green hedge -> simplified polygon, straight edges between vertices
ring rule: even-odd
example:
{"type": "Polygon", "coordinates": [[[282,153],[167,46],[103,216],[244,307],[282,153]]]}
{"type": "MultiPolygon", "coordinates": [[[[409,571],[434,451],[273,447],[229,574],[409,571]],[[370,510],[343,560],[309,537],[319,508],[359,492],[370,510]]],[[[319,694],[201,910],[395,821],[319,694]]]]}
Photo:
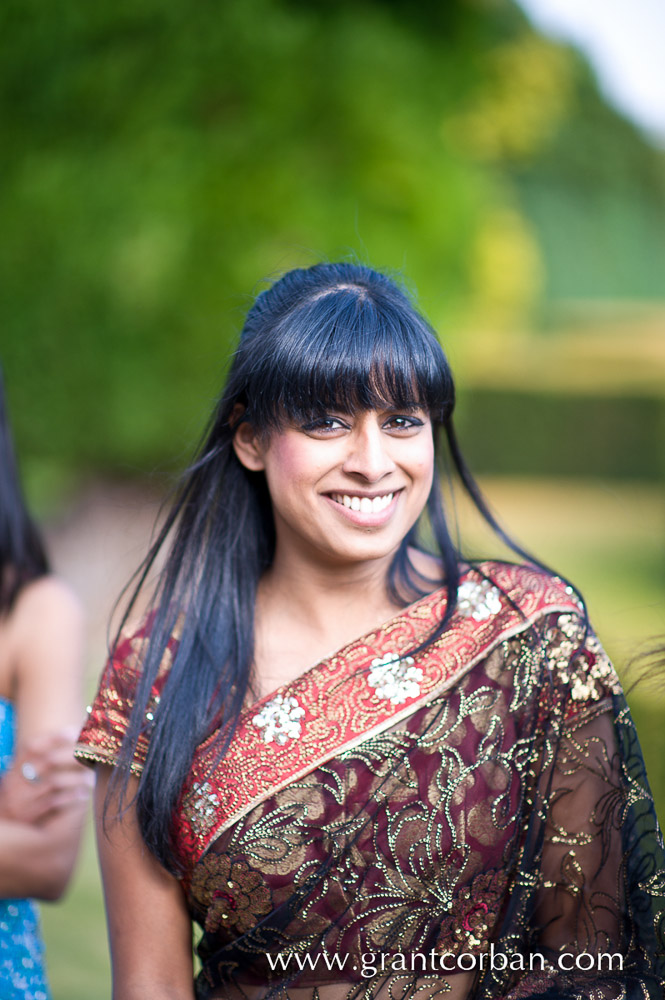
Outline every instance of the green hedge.
{"type": "Polygon", "coordinates": [[[665,480],[665,398],[645,396],[594,396],[471,388],[460,395],[457,418],[458,436],[472,469],[478,474],[548,476],[552,475],[606,477],[654,482],[665,480]]]}

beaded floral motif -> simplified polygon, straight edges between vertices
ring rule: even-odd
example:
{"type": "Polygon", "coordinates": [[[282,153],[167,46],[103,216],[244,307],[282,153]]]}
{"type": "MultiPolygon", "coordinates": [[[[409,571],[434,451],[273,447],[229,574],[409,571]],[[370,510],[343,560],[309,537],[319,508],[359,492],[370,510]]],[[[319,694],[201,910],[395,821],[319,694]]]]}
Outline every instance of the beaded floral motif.
{"type": "Polygon", "coordinates": [[[471,884],[461,888],[454,898],[447,917],[442,921],[436,947],[440,953],[447,952],[454,954],[468,950],[477,951],[487,951],[489,938],[497,918],[499,906],[507,883],[507,876],[499,871],[479,873],[473,880],[471,884]]]}
{"type": "Polygon", "coordinates": [[[555,626],[548,629],[545,636],[548,647],[549,666],[556,671],[564,683],[569,683],[568,671],[573,654],[579,646],[583,638],[581,630],[579,617],[572,614],[560,614],[556,620],[555,626]]]}
{"type": "Polygon", "coordinates": [[[571,685],[571,697],[573,701],[597,701],[606,695],[608,689],[616,694],[618,690],[618,681],[614,670],[610,662],[603,652],[599,657],[592,652],[593,641],[587,644],[587,650],[581,650],[571,663],[570,677],[571,685]]]}
{"type": "Polygon", "coordinates": [[[201,784],[197,783],[193,785],[190,800],[189,812],[193,823],[202,834],[206,835],[214,826],[216,814],[220,804],[219,799],[211,783],[207,781],[201,784]]]}
{"type": "Polygon", "coordinates": [[[458,587],[458,611],[465,618],[472,618],[478,622],[486,620],[501,610],[500,591],[487,580],[476,581],[467,579],[458,587]]]}
{"type": "Polygon", "coordinates": [[[210,933],[233,928],[237,934],[244,934],[272,909],[271,893],[261,873],[252,868],[244,858],[232,858],[225,854],[218,855],[211,852],[204,857],[194,870],[191,889],[196,899],[206,909],[205,930],[210,933]]]}
{"type": "Polygon", "coordinates": [[[613,667],[597,638],[591,633],[585,637],[585,630],[582,622],[578,616],[571,614],[560,614],[556,621],[556,628],[549,629],[546,635],[549,645],[550,664],[563,684],[569,686],[571,701],[598,701],[610,691],[619,692],[619,682],[613,667]]]}
{"type": "Polygon", "coordinates": [[[420,696],[420,683],[423,678],[422,670],[414,666],[414,661],[413,657],[400,658],[397,653],[392,652],[381,658],[376,658],[371,661],[371,670],[368,676],[368,684],[374,688],[377,698],[390,701],[394,705],[403,703],[409,699],[420,696]]]}
{"type": "Polygon", "coordinates": [[[302,726],[299,720],[304,716],[305,712],[294,697],[277,695],[263,707],[259,713],[252,718],[253,726],[263,730],[262,736],[265,743],[275,742],[280,745],[284,745],[291,739],[297,739],[301,736],[302,726]]]}

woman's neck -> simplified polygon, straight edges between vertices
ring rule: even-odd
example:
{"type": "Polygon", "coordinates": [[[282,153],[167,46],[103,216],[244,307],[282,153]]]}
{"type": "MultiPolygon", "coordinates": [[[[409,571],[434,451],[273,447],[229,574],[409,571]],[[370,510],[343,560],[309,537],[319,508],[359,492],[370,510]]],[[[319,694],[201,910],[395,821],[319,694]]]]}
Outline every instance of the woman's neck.
{"type": "MultiPolygon", "coordinates": [[[[281,548],[278,543],[272,566],[260,580],[256,601],[253,691],[255,697],[261,697],[299,676],[310,667],[394,618],[405,605],[390,596],[387,579],[394,552],[375,560],[341,563],[323,559],[319,562],[292,545],[281,548]]],[[[411,548],[409,554],[414,570],[420,575],[424,591],[436,589],[441,583],[441,567],[437,559],[411,548]]]]}
{"type": "Polygon", "coordinates": [[[276,559],[271,568],[260,581],[256,604],[255,627],[254,692],[258,698],[293,679],[337,650],[392,618],[401,607],[390,598],[386,585],[386,575],[390,561],[367,562],[354,566],[322,567],[302,566],[297,559],[276,559]]]}
{"type": "Polygon", "coordinates": [[[332,564],[320,565],[305,564],[290,552],[289,557],[281,558],[277,555],[270,569],[264,576],[259,586],[259,602],[263,607],[288,616],[291,621],[306,624],[307,630],[327,634],[331,629],[331,622],[344,620],[350,628],[355,624],[362,628],[370,629],[398,610],[400,606],[391,599],[386,583],[387,576],[392,556],[380,559],[353,564],[336,565],[332,564]]]}

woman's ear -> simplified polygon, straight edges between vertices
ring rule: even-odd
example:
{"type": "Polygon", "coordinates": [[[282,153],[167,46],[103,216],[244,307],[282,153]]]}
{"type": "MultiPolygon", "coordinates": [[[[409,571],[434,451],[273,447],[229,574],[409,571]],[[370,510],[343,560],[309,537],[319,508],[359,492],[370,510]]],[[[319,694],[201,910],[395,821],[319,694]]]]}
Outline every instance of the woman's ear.
{"type": "Polygon", "coordinates": [[[237,425],[233,438],[233,447],[236,455],[243,466],[251,471],[260,471],[264,469],[264,458],[265,440],[259,436],[252,425],[244,421],[237,425]]]}

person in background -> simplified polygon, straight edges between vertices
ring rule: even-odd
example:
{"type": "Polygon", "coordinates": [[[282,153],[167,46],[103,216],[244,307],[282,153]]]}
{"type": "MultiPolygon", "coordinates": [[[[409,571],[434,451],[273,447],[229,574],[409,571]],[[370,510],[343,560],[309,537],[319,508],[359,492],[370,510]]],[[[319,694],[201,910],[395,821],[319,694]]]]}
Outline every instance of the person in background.
{"type": "Polygon", "coordinates": [[[115,1000],[419,1000],[618,999],[662,1000],[665,981],[665,893],[663,847],[633,725],[616,674],[590,627],[583,601],[575,588],[536,562],[500,530],[461,457],[452,421],[456,389],[435,333],[392,280],[371,268],[343,263],[292,270],[259,296],[247,316],[228,379],[203,444],[145,563],[139,591],[162,548],[168,552],[148,616],[116,640],[76,753],[96,766],[98,838],[110,932],[115,1000]],[[446,459],[482,515],[520,561],[473,560],[463,553],[443,509],[437,455],[446,459]],[[192,920],[201,927],[196,983],[192,961],[192,920]]]}
{"type": "Polygon", "coordinates": [[[66,584],[50,574],[40,534],[29,516],[20,486],[0,374],[0,1000],[48,1000],[49,994],[38,915],[33,899],[56,900],[63,894],[74,868],[89,794],[89,780],[83,768],[74,761],[72,751],[81,711],[81,690],[83,647],[83,618],[78,601],[66,584]]]}

